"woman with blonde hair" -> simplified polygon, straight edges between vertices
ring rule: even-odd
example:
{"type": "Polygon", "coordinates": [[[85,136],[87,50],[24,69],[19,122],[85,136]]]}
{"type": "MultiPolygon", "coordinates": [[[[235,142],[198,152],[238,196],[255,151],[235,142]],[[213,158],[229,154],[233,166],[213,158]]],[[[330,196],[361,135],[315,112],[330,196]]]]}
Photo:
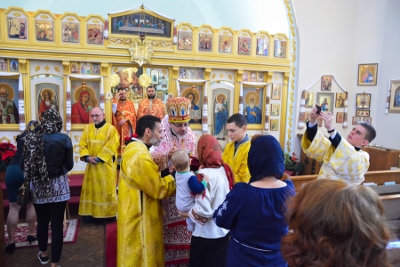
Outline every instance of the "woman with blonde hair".
{"type": "Polygon", "coordinates": [[[323,179],[316,179],[304,185],[288,205],[288,212],[287,216],[290,232],[282,240],[281,251],[289,266],[304,267],[308,266],[335,267],[347,266],[358,267],[381,267],[392,266],[387,262],[386,249],[391,234],[384,216],[384,207],[379,197],[372,189],[365,186],[357,185],[335,180],[323,179]]]}

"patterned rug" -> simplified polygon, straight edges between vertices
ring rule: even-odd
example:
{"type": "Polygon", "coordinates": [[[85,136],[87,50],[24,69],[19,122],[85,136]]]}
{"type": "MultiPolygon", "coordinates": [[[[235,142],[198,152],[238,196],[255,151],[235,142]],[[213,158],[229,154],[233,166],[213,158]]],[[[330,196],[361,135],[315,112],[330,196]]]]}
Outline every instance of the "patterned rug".
{"type": "MultiPolygon", "coordinates": [[[[28,227],[28,223],[19,223],[16,230],[15,237],[16,248],[22,248],[27,247],[38,246],[37,240],[31,244],[27,243],[28,227]]],[[[79,220],[76,219],[66,220],[66,225],[64,228],[63,235],[64,239],[64,243],[75,243],[77,239],[79,226],[79,220]]],[[[5,244],[9,243],[8,242],[8,236],[7,227],[5,224],[4,228],[5,234],[5,244]]],[[[48,229],[49,236],[48,243],[51,244],[52,233],[49,224],[49,231],[48,229]]]]}

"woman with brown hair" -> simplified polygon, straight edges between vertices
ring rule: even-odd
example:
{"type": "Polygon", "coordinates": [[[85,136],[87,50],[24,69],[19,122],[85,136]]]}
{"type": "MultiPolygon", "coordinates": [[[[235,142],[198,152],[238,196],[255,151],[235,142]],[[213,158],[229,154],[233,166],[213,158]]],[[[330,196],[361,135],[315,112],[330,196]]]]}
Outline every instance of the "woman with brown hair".
{"type": "Polygon", "coordinates": [[[391,266],[388,262],[386,254],[386,247],[391,236],[384,215],[384,207],[378,196],[372,189],[365,186],[356,185],[334,180],[324,179],[317,179],[305,184],[288,205],[288,218],[290,233],[282,239],[281,251],[289,266],[304,267],[308,266],[335,267],[347,266],[358,267],[364,267],[368,266],[379,267],[391,266]]]}
{"type": "Polygon", "coordinates": [[[248,156],[248,166],[251,177],[249,183],[237,183],[231,192],[227,195],[225,200],[214,213],[214,219],[217,225],[226,229],[230,229],[230,239],[227,257],[227,266],[267,266],[286,267],[287,265],[280,252],[280,246],[281,238],[288,232],[288,226],[285,217],[285,201],[295,193],[292,181],[288,179],[282,179],[284,176],[284,159],[283,152],[279,143],[273,136],[267,135],[255,135],[251,141],[251,145],[248,156]]]}
{"type": "Polygon", "coordinates": [[[189,260],[189,267],[201,267],[226,266],[226,253],[229,240],[229,231],[218,227],[212,219],[214,210],[222,203],[225,198],[226,194],[230,191],[233,186],[234,177],[232,172],[228,165],[222,162],[222,158],[221,147],[217,140],[214,136],[207,134],[203,134],[198,141],[196,154],[200,164],[199,174],[208,176],[209,180],[203,194],[196,195],[194,207],[187,213],[192,221],[196,223],[195,229],[192,235],[189,260]]]}

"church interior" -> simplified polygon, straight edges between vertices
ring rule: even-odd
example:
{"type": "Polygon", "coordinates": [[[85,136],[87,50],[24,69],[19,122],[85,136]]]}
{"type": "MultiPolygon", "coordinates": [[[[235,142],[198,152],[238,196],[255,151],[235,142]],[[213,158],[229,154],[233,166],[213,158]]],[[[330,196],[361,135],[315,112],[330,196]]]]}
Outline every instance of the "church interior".
{"type": "MultiPolygon", "coordinates": [[[[59,112],[63,120],[62,132],[71,137],[74,154],[74,167],[69,174],[71,183],[77,186],[77,192],[69,202],[69,217],[78,218],[79,190],[87,164],[79,158],[79,141],[86,125],[92,123],[91,110],[99,106],[104,112],[106,122],[114,121],[113,106],[118,100],[118,92],[122,87],[138,113],[139,103],[147,98],[146,87],[154,86],[155,97],[165,103],[172,97],[186,97],[191,100],[190,125],[197,139],[203,134],[210,134],[216,137],[223,149],[230,142],[225,121],[219,121],[219,110],[224,109],[228,117],[237,112],[247,117],[247,132],[250,137],[257,134],[272,135],[278,140],[283,151],[298,158],[304,167],[291,178],[297,191],[304,183],[317,178],[322,163],[308,157],[301,149],[301,141],[312,109],[317,102],[323,110],[331,112],[334,118],[333,126],[343,136],[347,136],[358,122],[370,123],[377,131],[377,138],[363,149],[370,154],[370,166],[364,181],[372,185],[384,203],[386,215],[398,237],[400,228],[400,142],[396,136],[400,131],[398,120],[400,115],[400,54],[396,46],[400,41],[400,18],[397,13],[400,9],[398,0],[338,1],[297,0],[239,1],[163,1],[151,0],[140,2],[113,1],[111,6],[107,1],[30,1],[17,0],[0,4],[0,141],[16,144],[16,136],[26,129],[27,122],[41,119],[41,113],[51,108],[59,112]]],[[[106,258],[106,226],[81,224],[78,236],[85,236],[75,244],[64,246],[63,257],[70,266],[109,266],[106,258]],[[81,250],[87,246],[93,246],[89,257],[81,250]]],[[[0,266],[36,266],[25,260],[16,265],[17,257],[26,258],[37,253],[37,248],[22,249],[10,257],[0,250],[0,266]]],[[[8,207],[4,182],[1,180],[3,204],[0,208],[0,244],[4,243],[4,228],[8,207]]],[[[400,249],[391,249],[392,266],[400,266],[400,249]]],[[[119,157],[123,154],[124,144],[122,137],[119,157]]],[[[320,130],[325,130],[322,120],[317,122],[320,130]]]]}

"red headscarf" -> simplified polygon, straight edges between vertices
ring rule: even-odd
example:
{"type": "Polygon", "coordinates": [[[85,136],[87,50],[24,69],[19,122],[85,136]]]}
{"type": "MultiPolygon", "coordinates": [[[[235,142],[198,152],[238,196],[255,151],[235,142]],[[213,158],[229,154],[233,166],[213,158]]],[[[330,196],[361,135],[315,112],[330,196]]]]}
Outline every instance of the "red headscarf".
{"type": "Polygon", "coordinates": [[[234,188],[233,187],[234,176],[229,166],[225,163],[222,160],[221,146],[215,137],[211,135],[207,134],[203,134],[198,141],[197,146],[197,157],[201,164],[205,168],[218,168],[222,166],[224,167],[229,183],[230,189],[234,188]]]}
{"type": "Polygon", "coordinates": [[[90,93],[87,91],[83,91],[80,93],[80,97],[81,99],[83,95],[87,95],[90,96],[90,93]]]}

